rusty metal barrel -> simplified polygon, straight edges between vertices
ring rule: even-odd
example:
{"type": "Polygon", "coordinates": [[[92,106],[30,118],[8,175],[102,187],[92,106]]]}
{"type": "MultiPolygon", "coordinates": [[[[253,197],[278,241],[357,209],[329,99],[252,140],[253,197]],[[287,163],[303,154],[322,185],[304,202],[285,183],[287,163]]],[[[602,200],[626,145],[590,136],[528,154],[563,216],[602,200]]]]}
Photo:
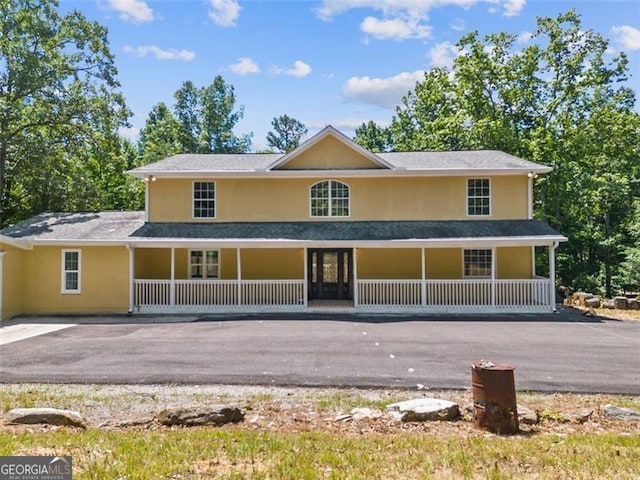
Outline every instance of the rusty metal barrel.
{"type": "Polygon", "coordinates": [[[473,413],[475,427],[500,434],[510,434],[517,433],[519,428],[514,377],[514,367],[509,365],[497,365],[487,361],[481,360],[472,363],[471,368],[472,389],[474,406],[473,413]]]}

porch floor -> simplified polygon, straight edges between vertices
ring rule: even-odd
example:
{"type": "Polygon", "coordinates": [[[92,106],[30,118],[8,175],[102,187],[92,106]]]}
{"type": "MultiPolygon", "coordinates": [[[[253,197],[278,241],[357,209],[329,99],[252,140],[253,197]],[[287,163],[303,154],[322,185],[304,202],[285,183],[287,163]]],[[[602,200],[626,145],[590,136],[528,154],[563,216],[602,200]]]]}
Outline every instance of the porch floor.
{"type": "Polygon", "coordinates": [[[337,309],[354,308],[354,304],[353,300],[339,300],[335,299],[323,300],[314,300],[308,300],[308,309],[319,308],[332,308],[337,309]]]}

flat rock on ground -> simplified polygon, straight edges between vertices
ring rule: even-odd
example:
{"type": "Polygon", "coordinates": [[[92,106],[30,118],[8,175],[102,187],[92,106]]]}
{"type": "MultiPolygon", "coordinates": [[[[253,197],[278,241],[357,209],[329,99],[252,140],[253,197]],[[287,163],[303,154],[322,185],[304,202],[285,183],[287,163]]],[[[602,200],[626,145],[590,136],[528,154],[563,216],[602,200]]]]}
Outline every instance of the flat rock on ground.
{"type": "Polygon", "coordinates": [[[71,410],[67,410],[45,407],[37,408],[15,408],[6,413],[4,417],[5,422],[11,424],[42,424],[66,426],[86,428],[86,422],[79,412],[71,410]]]}
{"type": "Polygon", "coordinates": [[[223,425],[229,423],[235,423],[244,419],[245,413],[240,408],[233,406],[215,405],[213,406],[175,407],[162,410],[157,416],[157,420],[162,424],[166,426],[182,426],[223,425]]]}
{"type": "Polygon", "coordinates": [[[452,420],[459,417],[460,413],[458,404],[447,400],[431,398],[420,398],[391,404],[386,407],[393,417],[404,422],[438,421],[439,420],[452,420]]]}
{"type": "Polygon", "coordinates": [[[606,417],[618,420],[631,421],[635,421],[640,422],[640,411],[629,408],[622,407],[611,404],[606,404],[603,408],[603,412],[606,417]]]}

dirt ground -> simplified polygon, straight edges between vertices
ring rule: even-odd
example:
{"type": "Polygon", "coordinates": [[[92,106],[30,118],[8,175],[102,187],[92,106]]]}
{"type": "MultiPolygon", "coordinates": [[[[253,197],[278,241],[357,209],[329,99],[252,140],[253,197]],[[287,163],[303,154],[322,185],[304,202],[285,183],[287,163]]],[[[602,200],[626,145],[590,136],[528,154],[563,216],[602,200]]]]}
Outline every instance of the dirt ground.
{"type": "MultiPolygon", "coordinates": [[[[470,391],[434,390],[373,390],[322,388],[295,388],[244,386],[171,386],[81,385],[23,385],[0,385],[0,392],[7,398],[19,399],[8,404],[5,399],[3,408],[16,408],[22,406],[36,406],[29,403],[18,404],[21,398],[48,398],[49,402],[41,400],[36,405],[78,410],[86,418],[88,427],[113,430],[124,429],[154,429],[165,428],[154,419],[158,412],[167,407],[221,404],[238,406],[246,412],[244,421],[232,427],[256,431],[304,432],[321,431],[340,433],[348,436],[381,435],[415,431],[445,437],[467,437],[490,436],[491,434],[474,428],[472,413],[472,395],[470,391]],[[384,412],[386,405],[399,400],[428,397],[450,400],[459,404],[462,415],[458,420],[417,423],[401,423],[384,412]],[[380,418],[354,419],[348,415],[356,407],[382,411],[380,418]]],[[[640,396],[564,394],[549,394],[518,392],[518,404],[538,413],[539,423],[531,425],[521,423],[521,434],[613,433],[635,435],[640,434],[640,423],[611,420],[604,415],[603,408],[604,404],[615,404],[640,410],[640,396]]],[[[24,430],[40,432],[64,427],[46,426],[17,426],[0,424],[0,433],[17,433],[24,430]]]]}

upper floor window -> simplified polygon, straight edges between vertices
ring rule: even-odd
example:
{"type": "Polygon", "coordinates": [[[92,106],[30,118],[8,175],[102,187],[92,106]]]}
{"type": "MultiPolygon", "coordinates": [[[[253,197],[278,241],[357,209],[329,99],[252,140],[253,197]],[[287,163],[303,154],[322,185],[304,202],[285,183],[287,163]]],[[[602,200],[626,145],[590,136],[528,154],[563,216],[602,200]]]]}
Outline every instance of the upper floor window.
{"type": "Polygon", "coordinates": [[[189,258],[190,278],[219,278],[219,250],[190,250],[189,258]]]}
{"type": "Polygon", "coordinates": [[[81,250],[66,250],[66,249],[62,251],[62,271],[61,286],[62,284],[61,293],[81,293],[81,250]]]}
{"type": "Polygon", "coordinates": [[[464,250],[464,277],[474,278],[487,278],[491,277],[492,267],[492,249],[470,249],[468,250],[464,250]]]}
{"type": "Polygon", "coordinates": [[[485,178],[486,179],[467,179],[467,216],[488,216],[491,214],[490,209],[490,180],[485,178]]]}
{"type": "Polygon", "coordinates": [[[215,182],[201,182],[197,181],[193,183],[193,218],[215,218],[215,182]]]}
{"type": "Polygon", "coordinates": [[[330,180],[332,181],[322,181],[315,184],[311,187],[310,194],[310,205],[311,217],[349,217],[350,194],[348,185],[338,181],[330,180]]]}

